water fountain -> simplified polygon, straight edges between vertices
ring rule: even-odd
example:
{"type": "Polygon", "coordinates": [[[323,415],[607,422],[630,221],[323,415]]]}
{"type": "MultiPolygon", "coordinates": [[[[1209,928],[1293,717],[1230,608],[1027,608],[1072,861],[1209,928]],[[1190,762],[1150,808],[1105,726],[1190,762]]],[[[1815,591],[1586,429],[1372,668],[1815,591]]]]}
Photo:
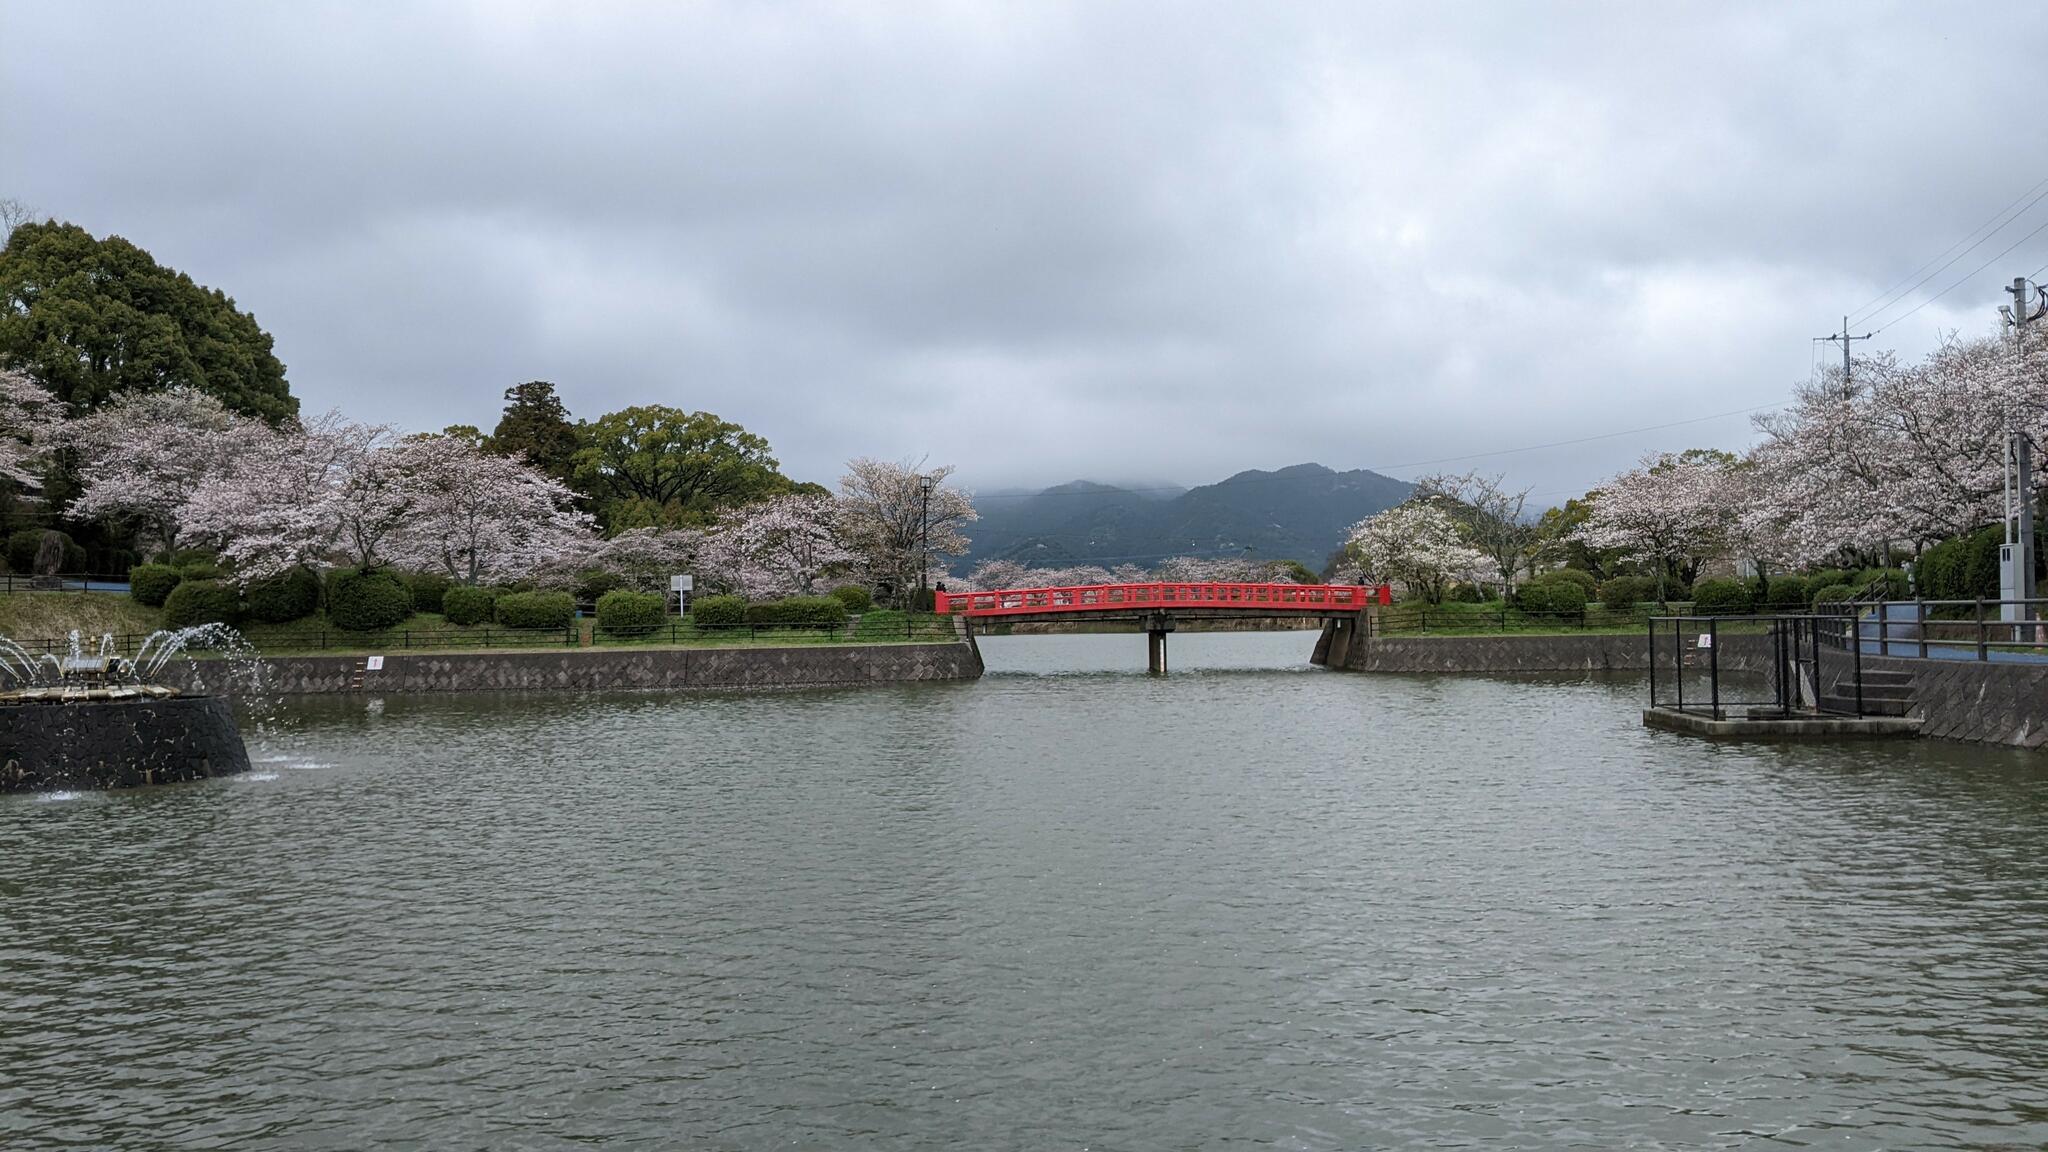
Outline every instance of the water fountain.
{"type": "Polygon", "coordinates": [[[126,656],[110,634],[90,645],[74,630],[64,651],[35,654],[19,643],[0,636],[0,772],[0,792],[111,788],[175,782],[248,771],[250,760],[225,693],[260,698],[263,666],[240,634],[222,624],[153,632],[126,656]]]}

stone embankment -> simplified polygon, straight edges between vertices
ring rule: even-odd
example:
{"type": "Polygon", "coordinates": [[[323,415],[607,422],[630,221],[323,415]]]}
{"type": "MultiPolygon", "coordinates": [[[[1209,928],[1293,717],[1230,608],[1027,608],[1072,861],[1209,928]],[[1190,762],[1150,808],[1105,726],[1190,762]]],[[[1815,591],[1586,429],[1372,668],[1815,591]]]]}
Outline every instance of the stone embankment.
{"type": "MultiPolygon", "coordinates": [[[[1922,736],[2031,748],[2048,746],[2048,664],[1981,662],[1865,656],[1864,670],[1908,673],[1902,680],[1911,685],[1905,716],[1917,720],[1922,736]]],[[[1332,666],[1358,672],[1480,675],[1549,672],[1649,672],[1650,654],[1645,634],[1535,635],[1358,637],[1332,666]]],[[[1771,658],[1768,638],[1757,636],[1723,636],[1719,658],[1724,669],[1755,670],[1766,668],[1771,658]]]]}
{"type": "Polygon", "coordinates": [[[970,639],[959,642],[771,647],[633,648],[464,653],[386,654],[375,670],[363,656],[275,657],[264,660],[268,688],[287,695],[359,692],[372,694],[489,691],[636,691],[759,690],[846,685],[976,679],[984,672],[977,646],[970,639]]]}

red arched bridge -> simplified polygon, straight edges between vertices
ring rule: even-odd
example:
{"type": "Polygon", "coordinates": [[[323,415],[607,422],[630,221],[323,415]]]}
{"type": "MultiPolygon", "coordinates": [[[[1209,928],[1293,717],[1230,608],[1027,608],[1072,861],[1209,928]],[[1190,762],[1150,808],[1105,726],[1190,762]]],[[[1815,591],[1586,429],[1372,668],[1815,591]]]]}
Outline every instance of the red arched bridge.
{"type": "Polygon", "coordinates": [[[1149,667],[1156,673],[1166,672],[1166,635],[1175,630],[1176,619],[1248,619],[1288,617],[1318,617],[1325,620],[1324,640],[1318,646],[1318,655],[1326,654],[1332,640],[1348,645],[1357,620],[1371,607],[1388,605],[1392,600],[1387,586],[1196,582],[1153,582],[935,593],[935,612],[975,619],[1134,621],[1148,634],[1149,667]]]}

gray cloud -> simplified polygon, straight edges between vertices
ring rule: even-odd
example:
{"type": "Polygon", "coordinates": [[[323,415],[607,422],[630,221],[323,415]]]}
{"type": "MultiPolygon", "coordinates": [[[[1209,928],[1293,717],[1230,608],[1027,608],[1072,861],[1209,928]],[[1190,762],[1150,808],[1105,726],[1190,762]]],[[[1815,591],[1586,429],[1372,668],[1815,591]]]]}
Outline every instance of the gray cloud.
{"type": "MultiPolygon", "coordinates": [[[[235,297],[270,328],[305,403],[420,428],[493,421],[502,388],[534,376],[555,379],[579,415],[644,401],[708,408],[768,435],[792,473],[829,482],[850,454],[930,455],[981,486],[1143,476],[1189,482],[1301,461],[1373,468],[1583,436],[1774,402],[1811,369],[1815,336],[2043,176],[2016,105],[2048,40],[2035,13],[1898,5],[1291,6],[1279,11],[1186,5],[688,6],[47,5],[4,0],[0,13],[0,193],[137,243],[235,297]]],[[[1475,462],[1555,493],[1575,491],[1645,449],[1746,442],[1746,422],[1736,418],[1475,462]]],[[[2001,280],[2048,262],[2048,232],[1881,338],[1914,354],[1945,328],[1984,329],[2001,280]]],[[[2048,203],[1930,285],[1942,288],[2048,215],[2048,203]]]]}

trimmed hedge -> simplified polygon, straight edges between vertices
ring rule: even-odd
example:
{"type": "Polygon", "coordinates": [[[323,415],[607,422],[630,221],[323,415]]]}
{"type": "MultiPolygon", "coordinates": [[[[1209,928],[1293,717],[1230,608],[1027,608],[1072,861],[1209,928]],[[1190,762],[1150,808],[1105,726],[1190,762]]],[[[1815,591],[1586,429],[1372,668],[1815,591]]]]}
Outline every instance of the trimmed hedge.
{"type": "Polygon", "coordinates": [[[1569,580],[1539,580],[1521,586],[1516,593],[1516,606],[1526,613],[1577,616],[1583,614],[1587,604],[1587,592],[1580,582],[1569,580]]]}
{"type": "Polygon", "coordinates": [[[1838,583],[1820,587],[1813,590],[1812,597],[1812,605],[1817,608],[1820,604],[1846,602],[1855,596],[1858,590],[1856,586],[1842,583],[1838,583]]]}
{"type": "Polygon", "coordinates": [[[731,595],[716,595],[694,600],[690,606],[690,617],[697,626],[715,627],[738,625],[746,622],[747,605],[742,597],[731,595]]]}
{"type": "Polygon", "coordinates": [[[1774,611],[1799,611],[1809,607],[1811,587],[1807,581],[1797,576],[1782,576],[1769,579],[1762,605],[1774,611]]]}
{"type": "Polygon", "coordinates": [[[217,581],[205,580],[184,580],[171,590],[163,605],[163,624],[169,628],[182,628],[211,623],[234,624],[241,616],[241,600],[233,587],[217,581]]]}
{"type": "Polygon", "coordinates": [[[216,560],[203,560],[181,566],[182,575],[188,580],[210,580],[223,578],[226,569],[216,560]]]}
{"type": "Polygon", "coordinates": [[[303,619],[318,611],[321,586],[318,575],[306,567],[296,567],[281,574],[251,583],[246,590],[247,608],[250,617],[263,623],[282,623],[303,619]]]}
{"type": "Polygon", "coordinates": [[[1657,588],[1654,579],[1640,576],[1617,576],[1609,579],[1600,587],[1600,600],[1603,606],[1611,611],[1626,612],[1631,611],[1640,603],[1656,599],[1657,588]]]}
{"type": "Polygon", "coordinates": [[[404,581],[412,597],[415,612],[442,614],[444,610],[444,598],[453,581],[444,573],[428,571],[417,571],[405,574],[404,581]]]}
{"type": "Polygon", "coordinates": [[[566,591],[538,591],[513,593],[499,597],[494,605],[497,622],[509,628],[522,629],[567,629],[575,617],[576,608],[574,596],[566,591]]]}
{"type": "Polygon", "coordinates": [[[666,598],[661,594],[644,593],[623,589],[615,589],[600,596],[596,603],[597,626],[605,632],[617,635],[645,634],[659,629],[666,621],[666,598]]]}
{"type": "Polygon", "coordinates": [[[1598,583],[1590,573],[1581,569],[1562,567],[1535,574],[1530,578],[1529,583],[1548,582],[1563,580],[1577,584],[1583,591],[1587,599],[1591,600],[1597,595],[1598,583]]]}
{"type": "Polygon", "coordinates": [[[1755,602],[1751,586],[1742,580],[1717,578],[1698,581],[1693,590],[1693,612],[1700,615],[1741,615],[1750,612],[1755,602]]]}
{"type": "Polygon", "coordinates": [[[140,604],[152,607],[162,607],[170,594],[184,578],[179,569],[164,564],[145,564],[129,569],[130,597],[140,604]]]}
{"type": "Polygon", "coordinates": [[[496,595],[491,589],[466,585],[456,585],[447,589],[442,596],[442,613],[449,624],[472,625],[488,622],[493,619],[496,595]]]}
{"type": "Polygon", "coordinates": [[[1470,583],[1460,582],[1451,585],[1445,594],[1444,600],[1449,603],[1481,603],[1482,595],[1478,587],[1470,583]]]}
{"type": "Polygon", "coordinates": [[[847,585],[832,589],[829,595],[841,603],[849,613],[868,611],[873,608],[873,599],[869,589],[858,585],[847,585]]]}
{"type": "Polygon", "coordinates": [[[843,604],[830,596],[792,597],[781,600],[747,605],[744,619],[750,624],[793,625],[824,627],[843,625],[848,614],[843,604]]]}
{"type": "Polygon", "coordinates": [[[327,615],[336,628],[352,631],[377,631],[397,626],[407,620],[414,611],[410,593],[396,574],[389,569],[381,568],[366,570],[347,568],[330,572],[327,582],[327,615]]]}

